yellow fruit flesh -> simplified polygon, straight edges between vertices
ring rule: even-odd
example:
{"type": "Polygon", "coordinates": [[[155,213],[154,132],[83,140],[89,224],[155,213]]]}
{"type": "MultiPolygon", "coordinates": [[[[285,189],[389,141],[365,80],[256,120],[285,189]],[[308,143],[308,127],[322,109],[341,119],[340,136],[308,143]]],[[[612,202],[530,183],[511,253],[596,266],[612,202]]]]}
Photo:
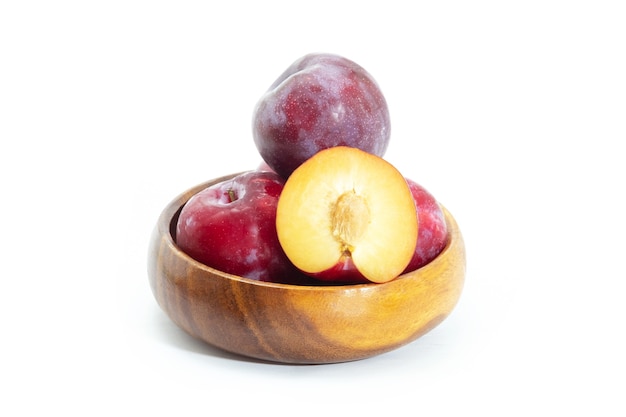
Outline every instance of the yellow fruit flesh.
{"type": "Polygon", "coordinates": [[[334,267],[343,256],[350,255],[360,273],[369,280],[375,282],[386,282],[398,276],[404,269],[413,255],[417,239],[417,220],[415,204],[405,179],[392,165],[380,158],[354,148],[334,147],[320,152],[299,167],[287,180],[279,201],[277,216],[277,229],[280,242],[291,261],[300,269],[309,273],[318,273],[334,267]]]}

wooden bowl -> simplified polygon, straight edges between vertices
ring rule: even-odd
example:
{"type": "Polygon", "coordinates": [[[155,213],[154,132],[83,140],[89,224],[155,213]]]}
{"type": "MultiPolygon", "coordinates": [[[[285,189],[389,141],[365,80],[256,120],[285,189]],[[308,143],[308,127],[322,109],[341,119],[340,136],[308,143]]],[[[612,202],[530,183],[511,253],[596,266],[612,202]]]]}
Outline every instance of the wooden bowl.
{"type": "Polygon", "coordinates": [[[442,253],[428,265],[383,284],[368,284],[337,286],[303,286],[260,282],[228,274],[199,263],[181,251],[175,243],[176,222],[181,209],[190,197],[206,187],[237,175],[233,174],[200,184],[184,193],[170,203],[160,215],[150,242],[148,273],[152,291],[159,305],[175,323],[191,335],[221,349],[249,357],[275,362],[309,364],[332,363],[362,359],[389,351],[411,342],[435,327],[448,316],[458,301],[463,287],[465,271],[465,250],[462,236],[452,215],[444,209],[450,235],[449,243],[442,253]]]}

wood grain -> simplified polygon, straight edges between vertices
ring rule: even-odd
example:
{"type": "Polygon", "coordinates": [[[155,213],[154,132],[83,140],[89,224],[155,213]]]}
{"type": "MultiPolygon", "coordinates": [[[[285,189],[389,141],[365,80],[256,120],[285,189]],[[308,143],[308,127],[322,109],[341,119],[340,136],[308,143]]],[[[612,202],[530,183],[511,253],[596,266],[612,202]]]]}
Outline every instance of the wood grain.
{"type": "Polygon", "coordinates": [[[450,213],[443,208],[450,233],[449,243],[442,253],[430,264],[387,283],[339,286],[302,286],[259,282],[227,274],[204,265],[187,256],[175,244],[175,224],[181,208],[191,196],[208,186],[237,175],[233,174],[201,184],[180,195],[165,208],[158,220],[151,239],[148,260],[148,276],[153,293],[159,305],[176,324],[193,336],[219,348],[245,356],[277,362],[310,364],[342,362],[366,358],[395,349],[416,339],[436,326],[450,314],[460,297],[465,277],[465,247],[458,225],[450,213]]]}

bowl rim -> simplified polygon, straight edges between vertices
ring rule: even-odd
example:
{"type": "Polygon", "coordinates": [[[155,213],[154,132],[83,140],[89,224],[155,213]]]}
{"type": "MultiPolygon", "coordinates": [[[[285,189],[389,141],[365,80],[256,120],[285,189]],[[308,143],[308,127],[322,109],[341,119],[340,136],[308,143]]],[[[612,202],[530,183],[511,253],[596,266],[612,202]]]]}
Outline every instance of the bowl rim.
{"type": "Polygon", "coordinates": [[[260,281],[228,273],[209,266],[193,258],[182,250],[177,244],[175,238],[176,222],[183,207],[193,195],[210,186],[254,170],[249,170],[226,175],[202,182],[181,193],[169,202],[162,211],[159,217],[157,229],[161,239],[167,244],[177,257],[182,258],[194,268],[202,270],[207,273],[254,286],[303,291],[316,291],[361,290],[371,288],[377,288],[383,285],[393,283],[427,268],[443,258],[450,250],[454,239],[460,239],[460,233],[450,212],[440,203],[448,229],[448,238],[445,246],[436,258],[417,269],[402,274],[388,282],[383,283],[331,284],[309,285],[291,284],[267,281],[260,281]]]}

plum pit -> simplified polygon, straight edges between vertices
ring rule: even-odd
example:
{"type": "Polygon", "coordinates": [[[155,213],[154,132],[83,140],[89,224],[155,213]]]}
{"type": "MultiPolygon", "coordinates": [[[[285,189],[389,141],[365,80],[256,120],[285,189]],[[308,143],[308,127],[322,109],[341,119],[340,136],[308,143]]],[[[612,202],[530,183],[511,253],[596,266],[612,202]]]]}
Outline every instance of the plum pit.
{"type": "Polygon", "coordinates": [[[364,234],[370,222],[370,212],[366,200],[354,191],[349,191],[342,194],[336,201],[331,210],[331,226],[333,235],[341,245],[342,254],[350,257],[358,241],[364,234]]]}

